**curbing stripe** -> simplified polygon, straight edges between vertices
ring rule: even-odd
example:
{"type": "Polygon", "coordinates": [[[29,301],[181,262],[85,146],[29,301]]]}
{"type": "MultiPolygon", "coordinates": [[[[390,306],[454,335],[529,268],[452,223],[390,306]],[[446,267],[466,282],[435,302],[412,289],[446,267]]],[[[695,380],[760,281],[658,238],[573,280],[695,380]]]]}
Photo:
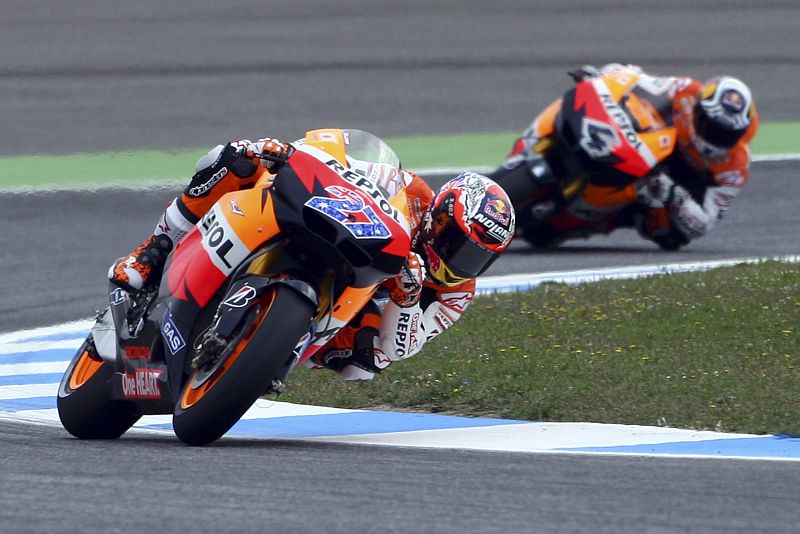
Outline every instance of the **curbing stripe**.
{"type": "MultiPolygon", "coordinates": [[[[379,445],[535,453],[618,455],[796,461],[800,459],[800,439],[768,435],[762,436],[629,425],[608,425],[592,423],[545,423],[396,412],[378,412],[295,405],[270,401],[258,401],[228,435],[264,439],[277,438],[379,445]]],[[[1,361],[39,361],[43,357],[54,363],[25,363],[5,365],[5,379],[0,380],[0,419],[27,423],[58,425],[54,393],[58,386],[52,365],[66,366],[77,340],[76,334],[85,335],[91,324],[89,320],[0,336],[0,353],[6,354],[1,361]],[[52,347],[63,343],[72,347],[52,347]],[[70,335],[59,334],[62,328],[70,335]]],[[[478,283],[483,293],[509,290],[525,290],[544,282],[583,283],[606,278],[624,278],[709,269],[726,265],[764,261],[761,257],[686,263],[482,278],[478,283]]],[[[171,428],[168,416],[146,416],[134,429],[140,431],[167,433],[171,428]]],[[[773,259],[798,262],[800,255],[773,259]]]]}

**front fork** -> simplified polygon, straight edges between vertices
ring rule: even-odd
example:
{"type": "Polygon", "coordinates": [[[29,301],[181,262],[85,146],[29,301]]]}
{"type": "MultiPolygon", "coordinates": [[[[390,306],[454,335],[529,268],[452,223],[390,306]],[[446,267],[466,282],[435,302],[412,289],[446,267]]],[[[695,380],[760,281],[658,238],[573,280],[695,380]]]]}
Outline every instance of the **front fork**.
{"type": "Polygon", "coordinates": [[[247,327],[246,323],[256,307],[262,304],[263,297],[270,288],[277,284],[287,285],[310,301],[316,307],[320,306],[318,291],[310,283],[283,275],[268,277],[257,275],[247,275],[237,280],[231,285],[219,306],[210,327],[200,336],[194,348],[195,354],[192,360],[192,368],[203,369],[217,364],[225,349],[242,329],[247,327]]]}

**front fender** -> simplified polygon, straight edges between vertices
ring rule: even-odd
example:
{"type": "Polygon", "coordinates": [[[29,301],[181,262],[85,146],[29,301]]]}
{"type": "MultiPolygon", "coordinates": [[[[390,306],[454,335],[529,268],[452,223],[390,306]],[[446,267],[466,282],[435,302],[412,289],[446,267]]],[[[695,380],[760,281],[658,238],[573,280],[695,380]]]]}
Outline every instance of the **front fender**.
{"type": "Polygon", "coordinates": [[[316,309],[319,305],[319,295],[317,289],[311,284],[302,280],[283,275],[272,277],[266,277],[259,275],[249,275],[238,279],[232,284],[219,306],[217,312],[214,327],[215,332],[222,337],[229,337],[234,333],[242,320],[246,315],[251,303],[257,301],[259,296],[269,287],[278,284],[286,285],[310,302],[316,309]]]}

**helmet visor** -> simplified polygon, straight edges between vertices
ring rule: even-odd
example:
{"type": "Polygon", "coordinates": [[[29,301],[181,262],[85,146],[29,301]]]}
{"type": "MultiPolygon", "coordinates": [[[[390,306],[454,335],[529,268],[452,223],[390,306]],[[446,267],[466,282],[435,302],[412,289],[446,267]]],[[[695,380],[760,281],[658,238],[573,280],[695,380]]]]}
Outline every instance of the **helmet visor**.
{"type": "Polygon", "coordinates": [[[448,272],[451,278],[464,280],[477,277],[487,269],[498,256],[498,254],[477,243],[451,220],[441,230],[433,241],[432,248],[443,264],[443,266],[448,272]]]}
{"type": "Polygon", "coordinates": [[[716,147],[727,149],[732,148],[742,137],[745,132],[745,129],[732,129],[724,126],[712,118],[703,110],[701,105],[698,104],[695,109],[695,116],[694,125],[696,134],[708,143],[716,147]]]}

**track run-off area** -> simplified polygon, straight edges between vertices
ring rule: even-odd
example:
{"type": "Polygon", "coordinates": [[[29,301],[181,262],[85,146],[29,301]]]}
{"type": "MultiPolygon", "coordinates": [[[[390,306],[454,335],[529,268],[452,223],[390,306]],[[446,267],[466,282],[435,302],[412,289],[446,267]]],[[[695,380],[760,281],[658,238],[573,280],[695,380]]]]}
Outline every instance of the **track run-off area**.
{"type": "MultiPolygon", "coordinates": [[[[353,444],[538,453],[609,454],[697,458],[725,458],[800,461],[800,437],[749,435],[642,426],[586,423],[535,422],[382,411],[350,410],[259,400],[225,436],[270,439],[278,438],[353,444]]],[[[59,425],[55,399],[61,375],[93,324],[87,320],[0,335],[0,418],[21,423],[59,425]]],[[[546,282],[576,284],[615,278],[629,278],[709,269],[760,260],[743,258],[734,260],[520,275],[486,277],[479,280],[478,294],[527,290],[546,282]]],[[[171,416],[143,416],[132,432],[170,432],[171,416]]],[[[777,259],[799,262],[799,255],[777,259]]]]}
{"type": "MultiPolygon", "coordinates": [[[[643,426],[535,422],[456,417],[428,414],[350,410],[296,405],[261,400],[227,436],[267,439],[280,438],[341,443],[538,453],[563,453],[796,460],[800,458],[800,439],[783,436],[757,436],[643,426]]],[[[6,193],[0,197],[22,211],[56,212],[65,195],[89,201],[137,196],[167,200],[186,180],[177,178],[202,150],[61,156],[47,162],[39,156],[3,158],[8,164],[0,175],[6,193]],[[165,174],[154,177],[142,173],[142,162],[155,163],[165,174]],[[125,188],[119,180],[102,179],[129,164],[125,188]],[[18,208],[30,202],[42,202],[45,208],[18,208]],[[92,160],[91,173],[77,172],[92,160]],[[12,180],[13,176],[28,176],[26,180],[12,180]],[[49,180],[54,176],[62,178],[57,184],[49,180]],[[23,175],[24,168],[37,170],[23,175]]],[[[58,424],[54,398],[60,376],[92,324],[77,316],[73,300],[56,317],[66,321],[39,328],[25,328],[0,335],[0,418],[16,422],[58,424]]],[[[550,256],[567,269],[525,273],[531,258],[539,259],[542,255],[528,253],[523,245],[515,245],[479,283],[479,293],[528,290],[543,282],[582,283],[611,278],[625,278],[704,269],[773,257],[796,261],[790,242],[754,257],[740,257],[727,250],[712,259],[701,251],[689,262],[682,253],[642,253],[620,246],[612,264],[604,267],[596,262],[600,249],[591,244],[602,239],[621,239],[617,235],[588,240],[589,255],[565,258],[559,254],[580,253],[581,241],[574,250],[567,245],[550,256]],[[660,254],[660,263],[641,263],[647,259],[654,260],[660,254]],[[625,257],[636,260],[626,265],[625,257]]],[[[463,168],[491,169],[487,155],[464,162],[463,155],[476,136],[448,136],[447,142],[434,138],[410,138],[396,140],[434,187],[463,168]],[[451,157],[443,157],[441,166],[425,169],[427,146],[449,146],[451,157]]],[[[791,148],[785,137],[786,125],[772,125],[753,160],[757,171],[769,165],[792,165],[800,154],[781,152],[791,148]]],[[[170,416],[146,416],[137,424],[134,431],[171,433],[170,416]]],[[[145,233],[163,203],[154,203],[131,221],[140,230],[131,231],[130,243],[145,233]]],[[[84,284],[94,310],[104,306],[95,282],[103,277],[99,272],[84,284]]],[[[484,146],[494,146],[497,153],[513,137],[508,134],[476,135],[484,146]]],[[[731,216],[752,223],[749,213],[759,212],[760,198],[771,194],[759,193],[759,197],[741,207],[745,214],[732,209],[731,216]]],[[[40,302],[35,294],[22,292],[21,308],[32,306],[35,313],[40,302]]],[[[101,269],[111,256],[107,255],[91,260],[101,269]]],[[[86,219],[87,226],[101,218],[96,214],[86,219]]],[[[120,200],[115,200],[108,209],[111,216],[120,200]]],[[[710,239],[725,239],[715,232],[710,239]]]]}

